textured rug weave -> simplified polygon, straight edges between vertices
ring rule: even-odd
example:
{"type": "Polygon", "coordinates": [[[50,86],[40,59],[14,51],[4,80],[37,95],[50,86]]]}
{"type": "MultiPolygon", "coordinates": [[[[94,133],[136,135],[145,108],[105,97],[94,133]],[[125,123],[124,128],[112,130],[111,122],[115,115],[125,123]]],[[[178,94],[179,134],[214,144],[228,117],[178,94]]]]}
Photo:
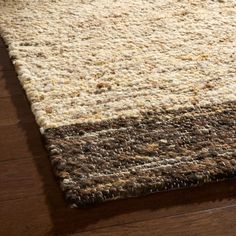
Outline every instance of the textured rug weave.
{"type": "Polygon", "coordinates": [[[0,32],[9,48],[9,52],[17,71],[20,82],[25,90],[46,145],[55,174],[59,178],[61,187],[71,205],[76,206],[141,195],[166,190],[200,185],[207,182],[217,181],[236,176],[236,2],[232,0],[114,0],[17,0],[0,0],[0,32]]]}

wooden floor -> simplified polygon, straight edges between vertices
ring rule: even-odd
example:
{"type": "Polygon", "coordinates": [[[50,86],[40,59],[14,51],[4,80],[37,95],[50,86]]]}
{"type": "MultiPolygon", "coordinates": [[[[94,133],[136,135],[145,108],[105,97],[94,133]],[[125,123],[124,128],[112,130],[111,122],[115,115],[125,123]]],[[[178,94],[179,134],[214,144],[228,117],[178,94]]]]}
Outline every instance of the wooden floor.
{"type": "Polygon", "coordinates": [[[43,147],[39,131],[24,94],[19,83],[3,42],[0,39],[0,235],[5,236],[64,235],[110,235],[140,236],[148,235],[236,235],[236,180],[229,180],[224,182],[211,184],[196,188],[160,193],[140,198],[116,201],[85,209],[71,209],[65,204],[57,182],[53,176],[46,152],[43,147]]]}

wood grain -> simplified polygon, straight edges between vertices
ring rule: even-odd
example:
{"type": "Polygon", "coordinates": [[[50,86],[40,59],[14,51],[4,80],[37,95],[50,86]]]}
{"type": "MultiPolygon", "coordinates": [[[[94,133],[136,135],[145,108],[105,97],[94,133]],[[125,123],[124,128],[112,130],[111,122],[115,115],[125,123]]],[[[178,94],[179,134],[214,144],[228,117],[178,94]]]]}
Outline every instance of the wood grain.
{"type": "Polygon", "coordinates": [[[107,235],[108,236],[112,234],[118,236],[128,235],[131,236],[138,236],[147,235],[147,231],[149,235],[170,235],[181,236],[185,235],[198,236],[210,236],[235,235],[235,227],[236,217],[235,213],[236,209],[236,206],[227,207],[217,208],[209,210],[187,214],[183,214],[177,215],[170,217],[163,217],[157,221],[156,219],[147,221],[137,222],[129,224],[124,224],[108,228],[104,228],[80,234],[75,234],[73,235],[87,236],[96,235],[98,236],[103,235],[103,236],[107,235]]]}
{"type": "Polygon", "coordinates": [[[20,84],[16,78],[16,72],[14,71],[0,71],[0,89],[1,93],[0,94],[0,98],[11,97],[13,93],[15,97],[15,95],[21,95],[22,97],[22,88],[20,84]]]}
{"type": "Polygon", "coordinates": [[[18,236],[50,235],[214,235],[235,235],[236,225],[236,180],[232,179],[223,182],[208,184],[200,187],[159,193],[144,197],[110,202],[85,209],[70,209],[64,200],[57,181],[54,177],[39,131],[38,127],[30,110],[30,106],[18,81],[16,75],[5,48],[0,44],[0,146],[0,235],[18,236]]]}
{"type": "Polygon", "coordinates": [[[8,55],[8,54],[7,50],[3,47],[0,47],[0,71],[10,70],[14,70],[14,68],[8,55]]]}
{"type": "Polygon", "coordinates": [[[3,40],[0,36],[0,47],[5,47],[5,45],[3,40]]]}

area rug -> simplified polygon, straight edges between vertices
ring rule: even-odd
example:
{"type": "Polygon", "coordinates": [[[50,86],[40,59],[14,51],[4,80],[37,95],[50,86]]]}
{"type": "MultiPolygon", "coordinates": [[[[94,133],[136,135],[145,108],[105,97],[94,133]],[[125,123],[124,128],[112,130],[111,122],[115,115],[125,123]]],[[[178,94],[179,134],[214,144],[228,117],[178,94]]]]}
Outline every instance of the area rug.
{"type": "Polygon", "coordinates": [[[61,188],[70,204],[74,207],[129,197],[140,196],[155,192],[200,185],[212,181],[217,181],[236,176],[236,2],[232,0],[62,0],[4,0],[0,0],[0,32],[8,47],[20,81],[25,91],[45,142],[54,171],[59,180],[61,188]]]}

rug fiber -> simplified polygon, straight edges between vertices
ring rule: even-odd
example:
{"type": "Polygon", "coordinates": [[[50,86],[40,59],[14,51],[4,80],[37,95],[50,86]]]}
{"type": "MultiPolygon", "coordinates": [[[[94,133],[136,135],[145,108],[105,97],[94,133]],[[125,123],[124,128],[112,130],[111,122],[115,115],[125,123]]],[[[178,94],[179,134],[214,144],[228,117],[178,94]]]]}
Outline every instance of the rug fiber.
{"type": "Polygon", "coordinates": [[[198,185],[213,181],[218,181],[236,176],[236,5],[234,1],[203,0],[122,0],[118,1],[98,0],[39,0],[35,1],[25,0],[0,1],[0,33],[7,45],[20,81],[25,91],[45,142],[53,168],[66,198],[73,207],[117,199],[144,195],[155,192],[198,185]]]}

